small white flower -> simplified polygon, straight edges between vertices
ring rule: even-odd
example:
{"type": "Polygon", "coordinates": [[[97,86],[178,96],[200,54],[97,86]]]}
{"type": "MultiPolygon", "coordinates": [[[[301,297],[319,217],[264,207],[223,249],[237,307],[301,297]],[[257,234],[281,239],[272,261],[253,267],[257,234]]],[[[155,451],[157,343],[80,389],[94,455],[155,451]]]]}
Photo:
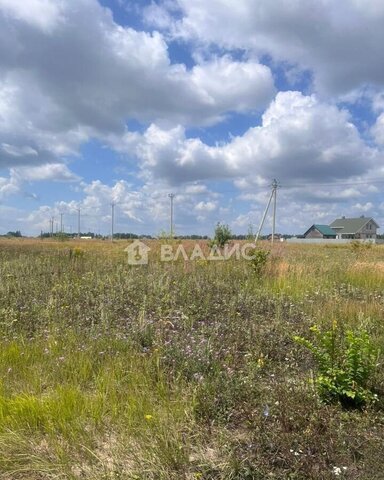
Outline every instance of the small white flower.
{"type": "Polygon", "coordinates": [[[295,451],[292,449],[290,449],[290,453],[293,453],[294,456],[298,456],[301,454],[299,452],[295,451]]]}
{"type": "Polygon", "coordinates": [[[339,476],[340,475],[342,471],[340,467],[334,466],[332,471],[335,476],[339,476]]]}

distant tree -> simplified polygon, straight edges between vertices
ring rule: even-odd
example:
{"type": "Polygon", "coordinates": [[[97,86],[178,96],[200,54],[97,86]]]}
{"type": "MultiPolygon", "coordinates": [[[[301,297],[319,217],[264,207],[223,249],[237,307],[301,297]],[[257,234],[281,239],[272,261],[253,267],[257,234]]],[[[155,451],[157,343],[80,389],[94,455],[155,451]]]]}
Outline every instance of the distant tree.
{"type": "Polygon", "coordinates": [[[247,234],[246,239],[251,241],[254,240],[255,236],[254,230],[253,229],[253,225],[251,224],[249,224],[247,234]]]}
{"type": "Polygon", "coordinates": [[[114,236],[115,239],[137,239],[140,237],[136,234],[130,233],[115,233],[114,236]]]}
{"type": "Polygon", "coordinates": [[[221,248],[233,237],[232,233],[228,225],[226,224],[222,224],[218,222],[215,229],[213,242],[211,242],[221,248]]]}
{"type": "Polygon", "coordinates": [[[19,238],[22,237],[21,231],[17,230],[18,231],[9,231],[6,235],[6,236],[11,237],[15,237],[19,238]]]}

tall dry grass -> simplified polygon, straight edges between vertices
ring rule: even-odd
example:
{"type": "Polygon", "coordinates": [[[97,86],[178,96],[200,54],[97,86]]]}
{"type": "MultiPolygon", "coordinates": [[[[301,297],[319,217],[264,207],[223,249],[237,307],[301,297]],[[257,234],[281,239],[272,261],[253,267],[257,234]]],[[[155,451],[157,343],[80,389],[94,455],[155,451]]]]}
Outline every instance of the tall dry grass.
{"type": "MultiPolygon", "coordinates": [[[[152,241],[149,266],[129,267],[124,250],[128,242],[74,241],[65,242],[21,240],[0,242],[0,478],[9,479],[275,479],[332,479],[340,467],[339,479],[381,479],[384,468],[382,453],[384,428],[383,403],[384,376],[381,364],[373,381],[381,401],[361,412],[321,403],[310,381],[314,361],[293,342],[293,335],[306,335],[313,323],[326,326],[335,319],[353,329],[364,323],[377,347],[383,347],[384,295],[383,246],[357,252],[347,246],[336,248],[280,245],[271,252],[263,275],[256,275],[247,261],[211,262],[207,261],[159,263],[160,241],[152,241]]],[[[187,251],[194,247],[189,241],[187,251]]]]}

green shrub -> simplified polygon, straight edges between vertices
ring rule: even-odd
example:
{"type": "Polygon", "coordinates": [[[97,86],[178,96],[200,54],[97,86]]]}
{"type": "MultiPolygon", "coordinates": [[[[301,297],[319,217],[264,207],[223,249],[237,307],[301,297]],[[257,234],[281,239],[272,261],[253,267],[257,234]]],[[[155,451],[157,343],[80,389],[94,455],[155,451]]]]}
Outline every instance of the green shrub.
{"type": "Polygon", "coordinates": [[[83,258],[85,254],[85,252],[83,248],[79,247],[74,247],[69,250],[69,257],[72,258],[76,259],[79,258],[83,258]]]}
{"type": "Polygon", "coordinates": [[[267,264],[269,253],[270,252],[260,249],[254,249],[254,250],[250,252],[250,254],[253,258],[250,262],[250,264],[256,276],[261,277],[263,274],[265,270],[267,264]]]}
{"type": "Polygon", "coordinates": [[[224,246],[232,237],[232,233],[228,225],[218,222],[215,229],[213,242],[212,240],[211,245],[212,246],[216,246],[220,248],[224,247],[224,246]]]}
{"type": "Polygon", "coordinates": [[[373,346],[368,333],[365,329],[361,328],[356,332],[349,330],[343,332],[335,320],[331,329],[323,332],[316,326],[310,328],[314,336],[313,341],[295,335],[294,340],[311,351],[314,356],[318,369],[315,379],[315,384],[322,399],[328,402],[339,402],[345,407],[360,408],[370,402],[376,401],[377,397],[373,392],[370,384],[373,373],[376,367],[379,353],[373,346]]]}

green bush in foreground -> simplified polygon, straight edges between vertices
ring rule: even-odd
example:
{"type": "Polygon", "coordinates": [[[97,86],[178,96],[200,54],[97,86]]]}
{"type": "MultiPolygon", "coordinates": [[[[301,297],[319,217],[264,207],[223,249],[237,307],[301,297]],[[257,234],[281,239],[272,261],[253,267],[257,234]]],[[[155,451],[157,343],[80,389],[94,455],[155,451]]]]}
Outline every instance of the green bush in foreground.
{"type": "Polygon", "coordinates": [[[263,274],[267,265],[267,264],[269,253],[268,251],[254,248],[249,254],[253,257],[251,261],[251,266],[254,272],[257,277],[261,277],[263,274]]]}
{"type": "Polygon", "coordinates": [[[316,361],[318,369],[315,381],[320,397],[327,402],[340,402],[344,407],[355,408],[360,408],[370,402],[376,401],[377,397],[370,387],[370,382],[376,367],[379,353],[372,345],[368,332],[362,328],[356,332],[349,330],[343,333],[335,320],[330,330],[322,331],[316,326],[310,327],[314,337],[313,341],[295,335],[294,340],[312,352],[316,361]]]}

